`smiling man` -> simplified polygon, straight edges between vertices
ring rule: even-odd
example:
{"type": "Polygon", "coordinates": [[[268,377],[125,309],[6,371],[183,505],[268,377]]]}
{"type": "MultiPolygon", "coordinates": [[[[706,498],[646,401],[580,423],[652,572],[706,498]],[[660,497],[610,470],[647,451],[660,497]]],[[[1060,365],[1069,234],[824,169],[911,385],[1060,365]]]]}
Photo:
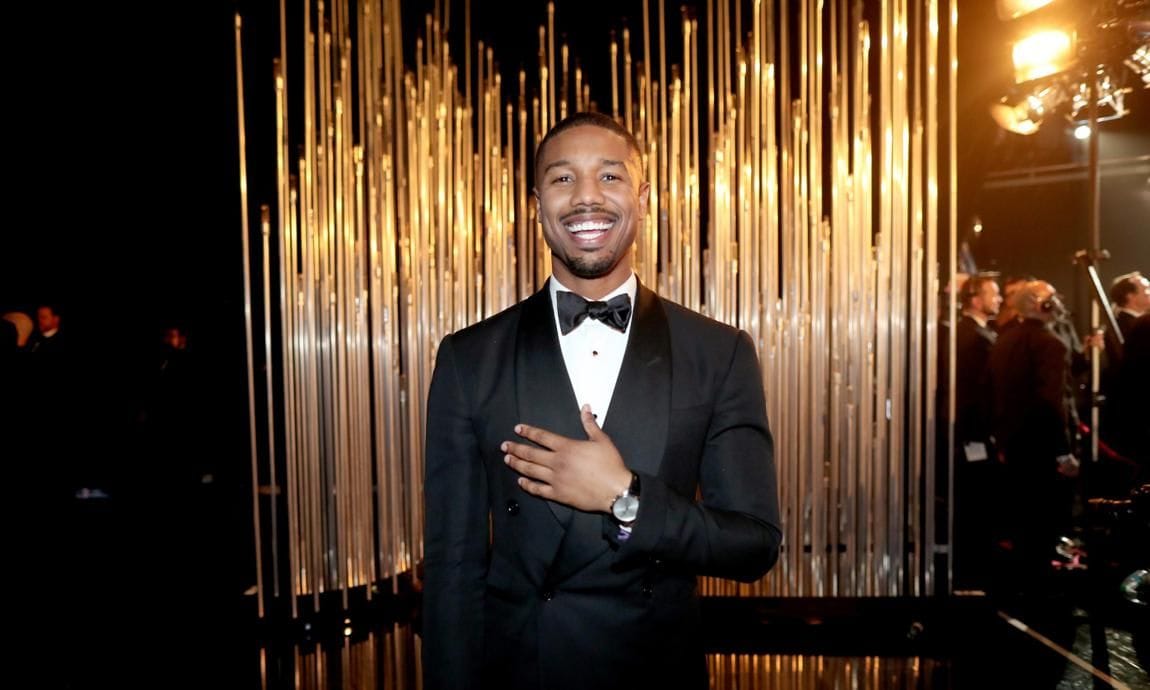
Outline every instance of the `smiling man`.
{"type": "Polygon", "coordinates": [[[772,441],[767,421],[759,366],[750,336],[663,299],[638,283],[631,266],[631,246],[645,219],[649,187],[642,174],[641,152],[632,135],[607,116],[580,112],[558,123],[541,142],[535,160],[538,218],[553,256],[553,274],[542,290],[512,308],[442,340],[429,395],[425,490],[426,512],[423,641],[425,687],[525,689],[707,688],[708,681],[699,629],[696,577],[705,574],[751,582],[763,576],[776,561],[781,540],[772,441]]]}

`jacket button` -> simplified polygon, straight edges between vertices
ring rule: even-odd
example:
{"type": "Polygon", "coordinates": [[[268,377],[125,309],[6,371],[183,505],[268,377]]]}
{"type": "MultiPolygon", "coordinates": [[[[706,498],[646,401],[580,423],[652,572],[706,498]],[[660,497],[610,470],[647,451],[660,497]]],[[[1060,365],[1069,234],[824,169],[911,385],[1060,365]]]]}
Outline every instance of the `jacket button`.
{"type": "Polygon", "coordinates": [[[506,506],[507,513],[512,516],[518,515],[520,511],[520,506],[517,501],[512,499],[507,501],[506,506]]]}
{"type": "Polygon", "coordinates": [[[553,590],[547,589],[549,590],[544,590],[541,594],[541,598],[545,601],[549,601],[553,598],[554,594],[553,590]]]}

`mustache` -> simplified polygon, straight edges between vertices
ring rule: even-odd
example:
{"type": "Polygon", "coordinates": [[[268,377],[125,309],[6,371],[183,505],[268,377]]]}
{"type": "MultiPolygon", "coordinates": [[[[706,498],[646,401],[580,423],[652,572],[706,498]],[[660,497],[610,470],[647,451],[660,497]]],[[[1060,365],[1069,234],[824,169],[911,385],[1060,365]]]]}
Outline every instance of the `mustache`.
{"type": "Polygon", "coordinates": [[[578,207],[560,217],[560,222],[565,222],[571,218],[582,215],[596,214],[609,216],[613,220],[617,220],[618,216],[601,206],[585,206],[578,207]]]}

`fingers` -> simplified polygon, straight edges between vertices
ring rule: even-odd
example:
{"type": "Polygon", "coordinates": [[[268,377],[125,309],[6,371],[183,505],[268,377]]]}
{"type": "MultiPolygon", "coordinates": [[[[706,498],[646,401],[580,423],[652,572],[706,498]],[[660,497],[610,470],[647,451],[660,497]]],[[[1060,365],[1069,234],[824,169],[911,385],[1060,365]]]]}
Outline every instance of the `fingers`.
{"type": "Polygon", "coordinates": [[[590,440],[597,440],[604,434],[598,425],[596,416],[593,414],[589,405],[586,404],[581,407],[581,419],[584,429],[590,440]]]}
{"type": "Polygon", "coordinates": [[[500,447],[505,453],[504,462],[512,469],[525,477],[542,482],[550,482],[554,475],[554,470],[546,464],[553,453],[527,445],[510,442],[504,442],[500,447]]]}
{"type": "Polygon", "coordinates": [[[538,463],[545,462],[547,457],[554,453],[546,449],[524,444],[509,441],[505,441],[500,446],[501,450],[510,456],[533,463],[538,463]]]}
{"type": "Polygon", "coordinates": [[[555,496],[553,487],[547,483],[534,481],[525,477],[520,477],[517,481],[518,485],[525,491],[530,494],[546,499],[554,500],[555,496]]]}
{"type": "Polygon", "coordinates": [[[517,424],[514,429],[517,434],[545,448],[553,450],[557,450],[562,443],[567,440],[564,436],[539,428],[524,424],[517,424]]]}

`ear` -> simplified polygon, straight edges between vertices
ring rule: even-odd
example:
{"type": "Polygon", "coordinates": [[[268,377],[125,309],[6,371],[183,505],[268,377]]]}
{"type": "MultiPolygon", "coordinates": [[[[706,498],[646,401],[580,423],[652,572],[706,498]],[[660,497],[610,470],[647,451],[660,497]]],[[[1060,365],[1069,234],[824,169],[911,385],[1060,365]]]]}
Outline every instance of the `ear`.
{"type": "Polygon", "coordinates": [[[650,183],[644,180],[639,187],[639,206],[644,216],[646,215],[648,207],[650,188],[650,183]]]}

